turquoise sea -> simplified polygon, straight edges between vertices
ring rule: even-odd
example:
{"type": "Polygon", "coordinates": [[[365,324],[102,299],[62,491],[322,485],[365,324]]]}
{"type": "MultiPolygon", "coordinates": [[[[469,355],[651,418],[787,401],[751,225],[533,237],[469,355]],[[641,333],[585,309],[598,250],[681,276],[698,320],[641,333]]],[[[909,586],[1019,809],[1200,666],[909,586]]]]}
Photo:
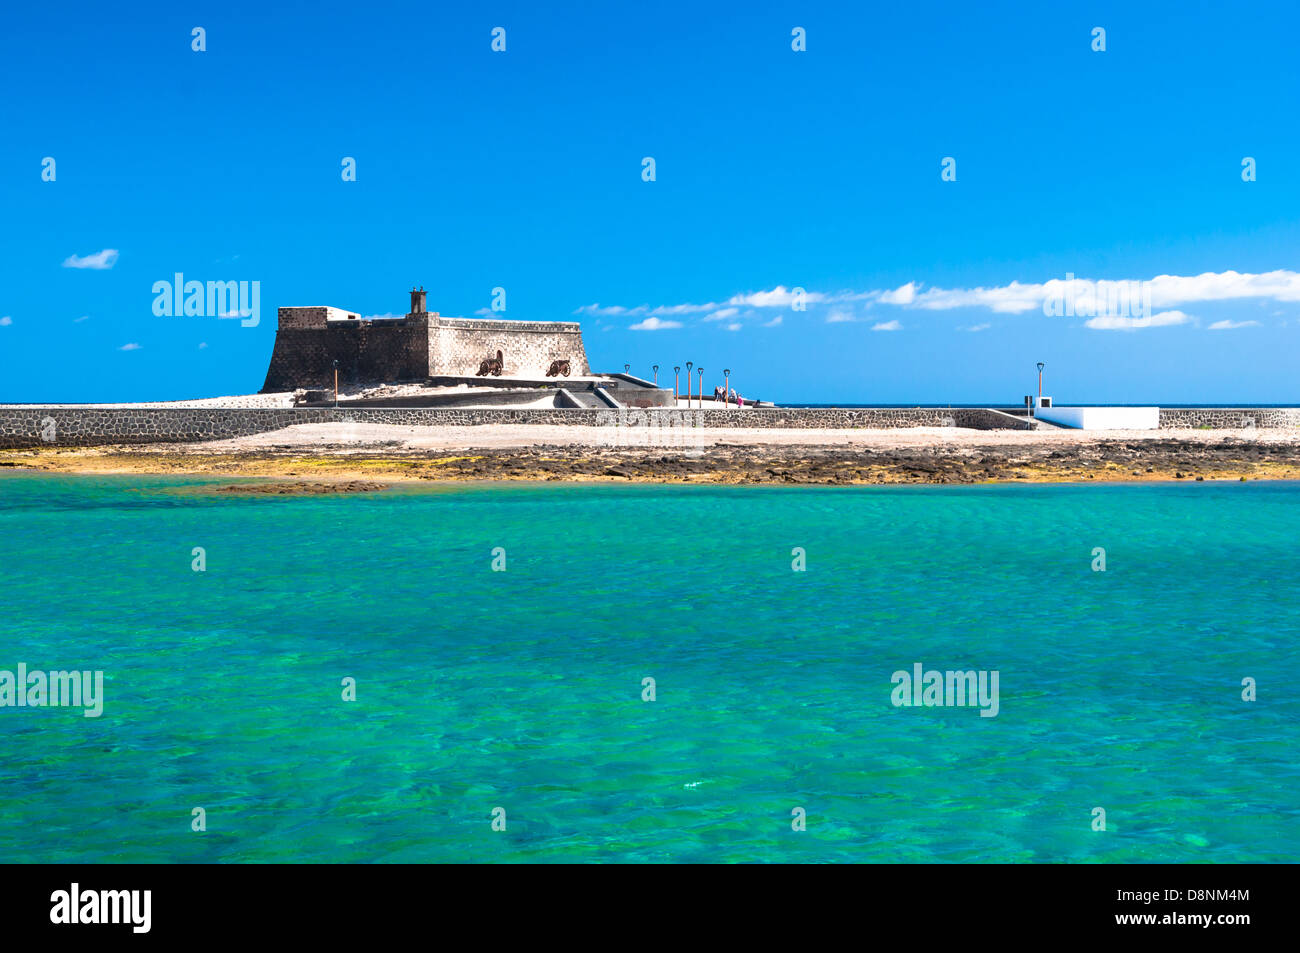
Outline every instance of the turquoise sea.
{"type": "Polygon", "coordinates": [[[152,477],[53,477],[0,475],[1,668],[104,670],[105,713],[89,720],[78,709],[0,708],[0,858],[36,862],[484,861],[923,862],[1293,862],[1300,853],[1300,486],[1288,483],[857,488],[771,488],[539,485],[423,487],[336,498],[230,497],[200,490],[221,481],[152,477]],[[918,662],[928,668],[999,671],[999,715],[985,719],[975,707],[893,707],[891,675],[918,662]],[[1242,701],[1242,679],[1256,679],[1258,700],[1242,701]],[[207,831],[190,830],[194,808],[206,810],[207,831]],[[343,701],[342,679],[356,679],[356,701],[343,701]],[[1106,810],[1106,831],[1092,831],[1094,807],[1106,810]],[[206,572],[192,570],[194,547],[205,549],[206,572]],[[655,678],[655,701],[642,701],[643,678],[655,678]],[[793,809],[804,808],[807,830],[792,831],[793,809]],[[795,547],[806,551],[806,572],[792,571],[795,547]],[[1105,548],[1106,571],[1093,572],[1095,547],[1105,548]],[[506,830],[492,830],[496,807],[505,808],[506,830]],[[492,571],[495,548],[504,549],[505,571],[492,571]]]}

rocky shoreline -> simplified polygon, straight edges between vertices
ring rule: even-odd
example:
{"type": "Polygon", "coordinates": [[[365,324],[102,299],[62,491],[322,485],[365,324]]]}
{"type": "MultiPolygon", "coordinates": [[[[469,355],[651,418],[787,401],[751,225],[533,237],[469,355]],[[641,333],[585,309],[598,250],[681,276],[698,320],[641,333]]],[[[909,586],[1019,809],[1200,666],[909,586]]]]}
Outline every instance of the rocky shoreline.
{"type": "Polygon", "coordinates": [[[1293,440],[1256,440],[1228,437],[1212,441],[1178,438],[1058,440],[1049,437],[1012,444],[972,440],[916,446],[860,446],[719,444],[688,450],[649,447],[615,448],[557,445],[441,451],[338,445],[210,451],[199,445],[163,449],[131,447],[38,449],[0,452],[0,467],[60,473],[183,474],[275,478],[277,485],[243,484],[226,488],[233,493],[369,492],[387,483],[419,481],[554,481],[777,485],[957,484],[1034,482],[1300,479],[1300,442],[1293,440]]]}

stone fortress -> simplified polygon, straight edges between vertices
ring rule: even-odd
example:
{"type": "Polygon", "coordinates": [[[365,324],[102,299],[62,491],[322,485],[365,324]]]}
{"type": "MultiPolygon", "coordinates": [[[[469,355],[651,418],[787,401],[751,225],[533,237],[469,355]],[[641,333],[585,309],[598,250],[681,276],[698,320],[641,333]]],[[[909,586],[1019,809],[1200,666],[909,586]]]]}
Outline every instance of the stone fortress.
{"type": "Polygon", "coordinates": [[[543,382],[550,378],[563,382],[566,377],[588,378],[591,374],[578,322],[450,318],[427,310],[424,289],[411,290],[411,309],[404,317],[361,319],[359,315],[331,307],[279,307],[275,343],[262,393],[334,387],[336,365],[339,385],[355,385],[452,380],[468,381],[493,377],[543,382]],[[500,367],[490,364],[485,373],[485,362],[494,362],[500,353],[500,367]]]}

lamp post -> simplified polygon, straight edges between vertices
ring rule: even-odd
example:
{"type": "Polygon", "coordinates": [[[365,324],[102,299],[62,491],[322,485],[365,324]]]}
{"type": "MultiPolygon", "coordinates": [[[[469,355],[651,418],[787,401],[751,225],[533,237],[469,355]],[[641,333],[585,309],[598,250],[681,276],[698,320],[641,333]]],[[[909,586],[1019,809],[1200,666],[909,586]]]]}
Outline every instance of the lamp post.
{"type": "Polygon", "coordinates": [[[659,368],[659,364],[652,365],[652,369],[654,376],[654,383],[657,388],[657,373],[659,368]]]}
{"type": "Polygon", "coordinates": [[[689,361],[686,364],[688,388],[688,409],[691,399],[691,373],[693,366],[693,362],[689,361]]]}
{"type": "Polygon", "coordinates": [[[1045,362],[1037,362],[1038,378],[1038,405],[1041,406],[1042,390],[1042,377],[1045,366],[1045,362]]]}
{"type": "Polygon", "coordinates": [[[332,363],[334,372],[334,405],[337,410],[338,404],[338,360],[334,359],[332,363]]]}
{"type": "Polygon", "coordinates": [[[729,407],[729,398],[730,394],[729,381],[730,369],[727,367],[724,371],[725,384],[724,385],[724,407],[729,407]]]}
{"type": "Polygon", "coordinates": [[[679,395],[679,376],[681,368],[680,366],[674,366],[673,370],[674,372],[674,407],[679,395]]]}
{"type": "Polygon", "coordinates": [[[625,374],[628,374],[630,372],[630,368],[631,364],[625,363],[624,368],[625,366],[625,374]]]}
{"type": "Polygon", "coordinates": [[[704,371],[702,366],[697,369],[699,377],[699,406],[702,410],[702,379],[704,371]]]}

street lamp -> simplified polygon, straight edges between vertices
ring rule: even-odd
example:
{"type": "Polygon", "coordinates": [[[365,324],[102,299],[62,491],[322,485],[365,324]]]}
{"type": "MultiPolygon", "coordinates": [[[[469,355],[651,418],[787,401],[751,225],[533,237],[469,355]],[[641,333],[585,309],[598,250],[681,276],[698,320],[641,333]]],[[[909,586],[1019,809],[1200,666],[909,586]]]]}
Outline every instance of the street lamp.
{"type": "Polygon", "coordinates": [[[625,366],[625,374],[628,374],[630,372],[630,368],[631,364],[625,363],[624,368],[625,366]]]}
{"type": "Polygon", "coordinates": [[[697,369],[699,377],[699,406],[702,410],[702,379],[704,371],[702,366],[697,369]]]}
{"type": "Polygon", "coordinates": [[[729,407],[729,398],[730,394],[729,381],[730,369],[727,367],[724,371],[725,384],[724,385],[724,407],[729,407]]]}
{"type": "Polygon", "coordinates": [[[674,407],[679,395],[679,375],[681,368],[680,366],[674,366],[673,370],[674,372],[674,407]]]}
{"type": "Polygon", "coordinates": [[[1038,376],[1038,404],[1041,405],[1042,401],[1042,377],[1045,366],[1045,362],[1037,362],[1038,376]]]}
{"type": "Polygon", "coordinates": [[[693,366],[693,362],[689,361],[686,364],[688,388],[688,408],[691,400],[691,373],[693,366]]]}
{"type": "Polygon", "coordinates": [[[657,388],[657,373],[659,368],[659,364],[653,364],[652,368],[654,375],[654,383],[657,388]]]}
{"type": "Polygon", "coordinates": [[[338,404],[338,360],[334,359],[332,363],[334,371],[334,405],[337,410],[338,404]]]}

